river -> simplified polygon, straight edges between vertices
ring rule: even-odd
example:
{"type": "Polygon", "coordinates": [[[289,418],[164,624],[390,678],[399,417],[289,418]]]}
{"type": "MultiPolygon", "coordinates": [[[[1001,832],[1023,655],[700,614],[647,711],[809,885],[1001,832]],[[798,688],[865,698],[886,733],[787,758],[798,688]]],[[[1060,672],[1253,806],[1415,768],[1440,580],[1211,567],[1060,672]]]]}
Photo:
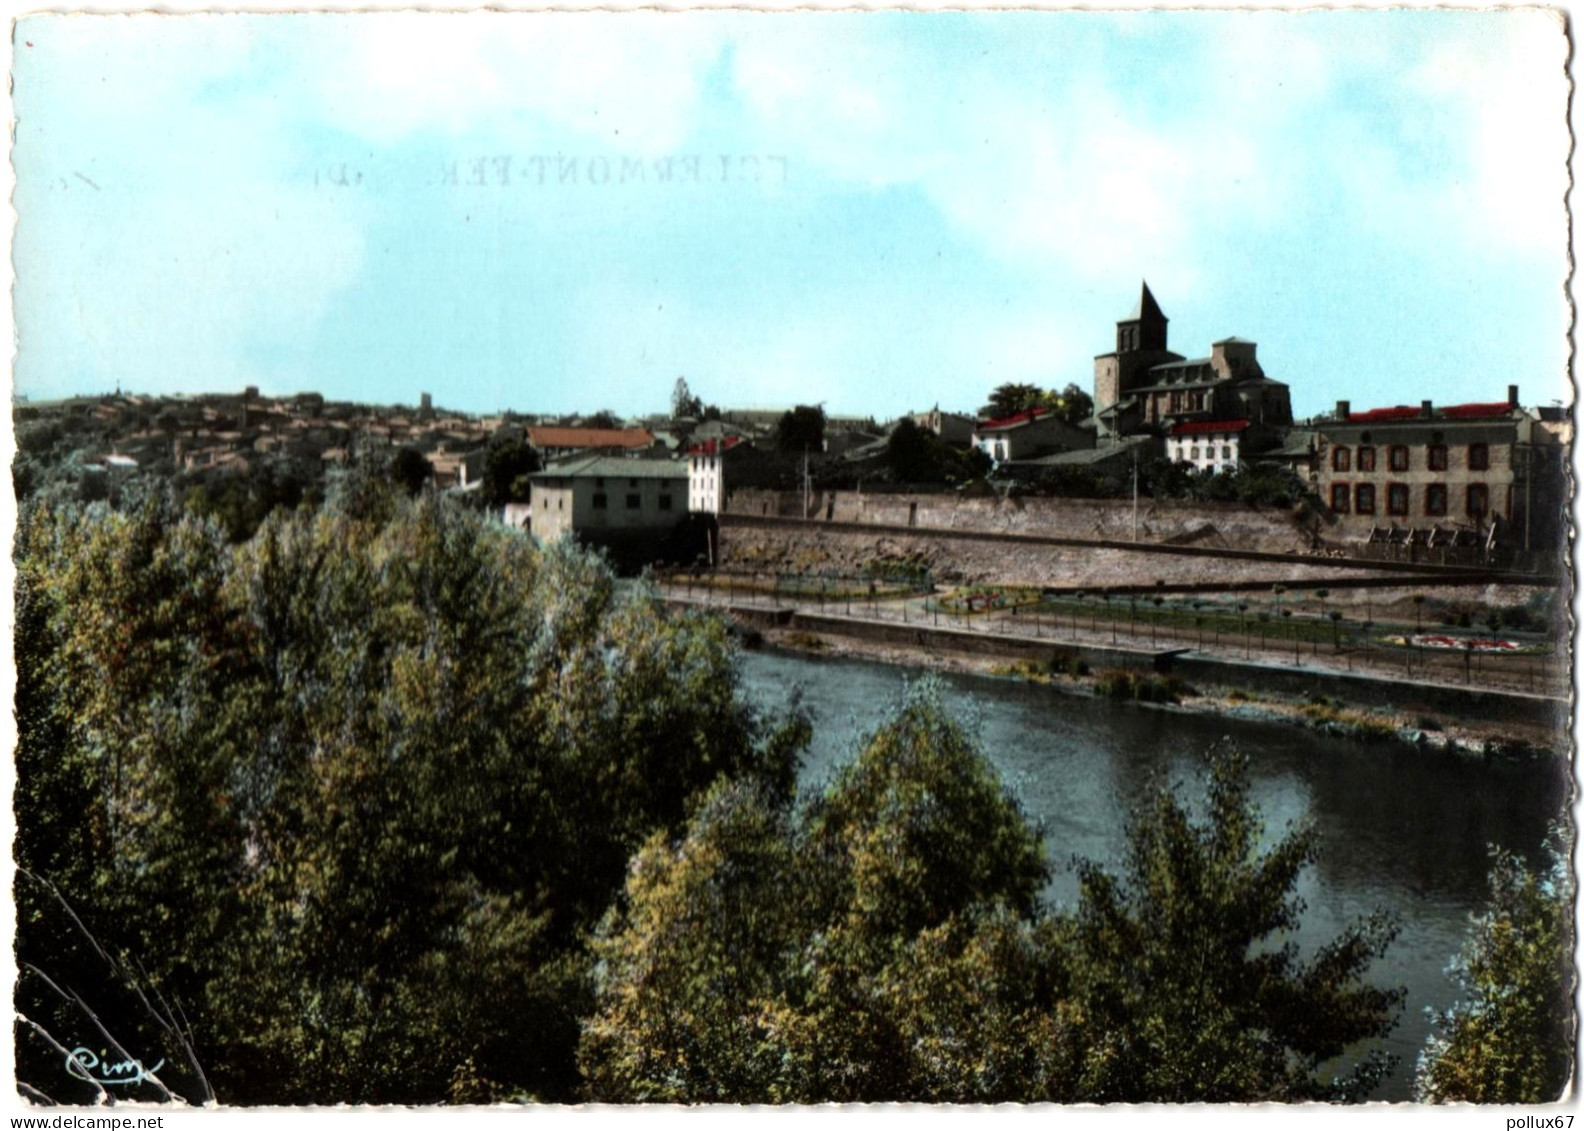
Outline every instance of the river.
{"type": "MultiPolygon", "coordinates": [[[[1421,752],[1400,744],[1362,744],[1319,736],[1292,726],[1187,714],[1061,694],[1043,686],[980,676],[941,675],[953,703],[976,719],[981,744],[1026,812],[1042,824],[1054,873],[1046,898],[1069,907],[1077,896],[1074,856],[1115,864],[1123,850],[1125,813],[1160,771],[1172,781],[1194,780],[1201,752],[1226,735],[1250,754],[1253,794],[1273,838],[1291,823],[1312,818],[1320,830],[1320,859],[1303,874],[1298,893],[1307,905],[1297,941],[1306,955],[1363,914],[1383,907],[1399,914],[1402,932],[1372,968],[1376,983],[1408,987],[1402,1018],[1383,1046],[1399,1060],[1374,1100],[1409,1100],[1415,1061],[1429,1031],[1426,1007],[1445,1008],[1459,995],[1445,972],[1486,894],[1489,844],[1531,855],[1567,802],[1568,770],[1566,763],[1486,764],[1421,752]]],[[[752,702],[780,707],[795,684],[815,719],[815,737],[803,769],[804,784],[817,784],[854,754],[861,734],[874,728],[898,701],[904,682],[924,673],[885,664],[765,650],[742,655],[743,686],[752,702]]]]}

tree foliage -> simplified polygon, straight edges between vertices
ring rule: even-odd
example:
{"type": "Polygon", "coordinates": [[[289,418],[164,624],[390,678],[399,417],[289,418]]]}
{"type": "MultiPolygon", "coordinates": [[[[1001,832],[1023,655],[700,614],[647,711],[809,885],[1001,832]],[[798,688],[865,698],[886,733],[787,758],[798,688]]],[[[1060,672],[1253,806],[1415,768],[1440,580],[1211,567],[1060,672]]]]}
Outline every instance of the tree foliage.
{"type": "Polygon", "coordinates": [[[792,1102],[997,1098],[1015,1074],[1009,1064],[1031,1055],[1022,1025],[1009,1025],[1002,1044],[974,1046],[971,1057],[1003,1068],[1004,1076],[962,1069],[956,1042],[939,1029],[944,1014],[973,1019],[981,1037],[995,1033],[998,1016],[1023,1017],[1044,980],[1018,981],[962,1001],[966,988],[946,971],[965,972],[1008,950],[1027,956],[1036,949],[1029,917],[1046,874],[1039,839],[965,733],[944,711],[932,686],[916,691],[822,795],[800,803],[741,785],[719,786],[678,843],[656,834],[635,860],[629,874],[626,909],[602,930],[598,1011],[585,1029],[581,1058],[593,1097],[606,1100],[792,1102]],[[1005,1000],[1000,1014],[980,1017],[978,1005],[1005,1000]],[[923,970],[947,975],[922,984],[923,970]]]}
{"type": "Polygon", "coordinates": [[[1093,413],[1093,398],[1074,383],[1069,383],[1060,391],[1044,389],[1036,385],[1024,383],[1006,383],[993,390],[984,413],[993,418],[1001,418],[1034,408],[1051,408],[1056,417],[1069,424],[1076,425],[1093,413]]]}
{"type": "Polygon", "coordinates": [[[392,457],[390,463],[390,472],[394,482],[398,485],[409,495],[414,495],[433,477],[433,465],[417,448],[402,446],[392,457]]]}
{"type": "Polygon", "coordinates": [[[1294,943],[1279,941],[1297,928],[1304,905],[1292,893],[1300,872],[1318,850],[1313,828],[1297,828],[1262,850],[1263,821],[1249,797],[1246,755],[1223,751],[1210,761],[1204,820],[1196,821],[1177,792],[1162,788],[1133,816],[1123,874],[1116,878],[1092,862],[1081,867],[1081,897],[1073,925],[1077,997],[1082,1001],[1082,1040],[1088,1047],[1079,1095],[1098,1102],[1231,1102],[1257,1100],[1361,1099],[1383,1078],[1391,1063],[1374,1049],[1348,1073],[1330,1079],[1320,1066],[1361,1040],[1384,1037],[1394,1024],[1405,991],[1373,987],[1364,980],[1369,966],[1395,936],[1396,926],[1379,915],[1359,921],[1304,963],[1294,943]]]}
{"type": "MultiPolygon", "coordinates": [[[[676,829],[713,780],[724,775],[788,790],[801,731],[763,723],[738,699],[730,638],[715,619],[665,616],[644,593],[621,594],[602,564],[566,546],[541,553],[518,535],[432,497],[410,502],[354,470],[320,513],[276,511],[249,542],[233,547],[222,529],[157,497],[124,514],[97,507],[25,507],[18,535],[22,743],[17,804],[21,863],[60,890],[108,952],[126,954],[194,1024],[199,1058],[226,1102],[408,1102],[579,1094],[574,1051],[589,992],[588,934],[620,889],[627,859],[657,829],[676,829]]],[[[18,947],[48,973],[58,932],[41,913],[24,921],[18,947]]]]}
{"type": "Polygon", "coordinates": [[[685,377],[679,376],[673,388],[671,400],[672,418],[698,418],[704,409],[700,398],[692,394],[685,377]]]}
{"type": "Polygon", "coordinates": [[[1242,759],[1226,754],[1211,766],[1207,818],[1195,823],[1177,793],[1162,790],[1136,815],[1122,879],[1085,865],[1078,909],[1052,912],[1037,900],[1046,874],[1038,840],[960,727],[928,696],[912,698],[822,794],[793,807],[740,787],[719,787],[681,841],[653,837],[629,872],[626,908],[602,929],[596,1015],[585,1028],[580,1057],[595,1099],[682,1102],[952,1101],[1177,1102],[1363,1098],[1388,1066],[1377,1050],[1339,1078],[1321,1073],[1323,1063],[1391,1028],[1403,991],[1370,987],[1363,976],[1393,933],[1379,918],[1362,921],[1304,963],[1278,936],[1296,928],[1301,908],[1291,889],[1315,850],[1312,833],[1300,829],[1265,850],[1242,759]]]}
{"type": "Polygon", "coordinates": [[[783,414],[777,425],[775,436],[776,447],[783,453],[800,454],[806,451],[817,454],[823,451],[826,416],[822,407],[800,405],[783,414]]]}
{"type": "Polygon", "coordinates": [[[540,460],[533,447],[520,437],[510,437],[493,441],[485,452],[482,489],[486,505],[492,508],[503,506],[509,502],[529,502],[531,485],[528,477],[540,469],[540,460]]]}
{"type": "Polygon", "coordinates": [[[944,442],[929,429],[920,427],[910,417],[903,417],[893,426],[886,443],[886,465],[897,482],[924,485],[933,485],[964,482],[984,475],[989,468],[989,460],[980,449],[960,450],[944,442]]]}
{"type": "Polygon", "coordinates": [[[1568,869],[1567,837],[1557,828],[1547,841],[1545,866],[1532,871],[1510,852],[1495,849],[1488,907],[1473,919],[1470,935],[1451,969],[1465,994],[1459,1003],[1435,1016],[1434,1031],[1416,1069],[1416,1097],[1422,1101],[1518,1104],[1548,1103],[1559,1099],[1572,1073],[1574,1047],[1573,888],[1568,869]]]}

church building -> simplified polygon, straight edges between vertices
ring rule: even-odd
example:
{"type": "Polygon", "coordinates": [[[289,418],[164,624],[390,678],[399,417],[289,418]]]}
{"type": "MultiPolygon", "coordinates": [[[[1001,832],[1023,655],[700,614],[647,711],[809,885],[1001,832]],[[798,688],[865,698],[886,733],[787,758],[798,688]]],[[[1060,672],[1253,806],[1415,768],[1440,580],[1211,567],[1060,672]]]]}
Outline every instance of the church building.
{"type": "Polygon", "coordinates": [[[1232,336],[1213,343],[1209,356],[1190,360],[1168,349],[1168,320],[1145,282],[1133,313],[1117,323],[1115,351],[1095,357],[1094,399],[1100,436],[1127,435],[1143,431],[1163,436],[1188,423],[1201,430],[1217,425],[1237,425],[1244,450],[1255,450],[1276,442],[1292,421],[1288,386],[1265,376],[1256,355],[1256,343],[1232,336]]]}

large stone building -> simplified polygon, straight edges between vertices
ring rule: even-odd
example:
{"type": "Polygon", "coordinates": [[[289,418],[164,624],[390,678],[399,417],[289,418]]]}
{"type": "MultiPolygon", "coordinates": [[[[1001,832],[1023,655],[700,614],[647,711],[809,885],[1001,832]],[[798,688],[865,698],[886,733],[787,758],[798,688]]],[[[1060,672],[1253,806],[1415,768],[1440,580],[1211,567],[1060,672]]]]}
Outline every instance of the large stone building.
{"type": "Polygon", "coordinates": [[[530,476],[531,490],[530,532],[543,543],[574,534],[597,544],[668,534],[687,513],[689,466],[682,461],[643,459],[596,455],[558,464],[530,476]]]}
{"type": "Polygon", "coordinates": [[[1232,336],[1213,343],[1209,357],[1188,360],[1168,348],[1168,320],[1145,283],[1134,311],[1117,323],[1115,351],[1095,357],[1094,399],[1100,435],[1125,435],[1145,430],[1161,436],[1181,422],[1248,421],[1240,437],[1245,451],[1278,444],[1282,433],[1293,422],[1287,385],[1266,377],[1256,356],[1256,343],[1232,336]]]}
{"type": "Polygon", "coordinates": [[[1340,535],[1365,539],[1382,528],[1422,532],[1427,540],[1438,530],[1468,530],[1495,544],[1525,550],[1556,547],[1565,503],[1565,460],[1570,434],[1549,426],[1544,414],[1519,407],[1517,386],[1509,386],[1507,401],[1435,407],[1429,400],[1417,407],[1398,406],[1353,413],[1349,401],[1338,401],[1333,419],[1316,425],[1317,490],[1340,535]]]}

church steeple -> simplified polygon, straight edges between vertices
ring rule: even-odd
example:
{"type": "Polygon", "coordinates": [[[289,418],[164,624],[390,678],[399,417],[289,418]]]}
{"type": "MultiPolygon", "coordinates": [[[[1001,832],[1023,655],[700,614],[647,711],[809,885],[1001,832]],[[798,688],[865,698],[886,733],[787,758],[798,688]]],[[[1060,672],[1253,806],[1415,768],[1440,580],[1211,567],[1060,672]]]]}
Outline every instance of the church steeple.
{"type": "Polygon", "coordinates": [[[1165,350],[1167,346],[1167,328],[1168,320],[1161,310],[1146,282],[1142,282],[1140,297],[1132,313],[1117,324],[1117,350],[1118,354],[1146,350],[1165,350]]]}

